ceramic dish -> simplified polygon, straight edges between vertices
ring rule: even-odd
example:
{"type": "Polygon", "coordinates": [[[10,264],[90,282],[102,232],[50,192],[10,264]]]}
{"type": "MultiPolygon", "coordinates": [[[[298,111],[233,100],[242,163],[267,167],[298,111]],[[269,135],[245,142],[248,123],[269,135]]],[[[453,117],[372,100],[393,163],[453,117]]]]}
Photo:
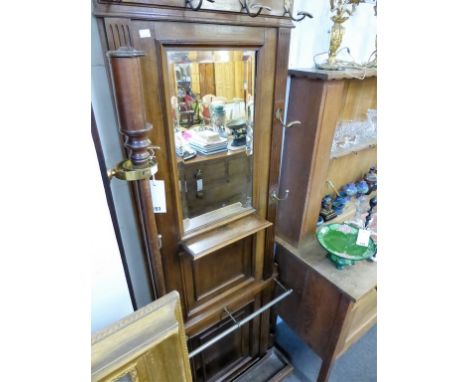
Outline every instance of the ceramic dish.
{"type": "Polygon", "coordinates": [[[356,245],[356,241],[359,230],[358,228],[352,225],[343,223],[343,224],[334,223],[322,226],[316,232],[317,239],[320,245],[326,250],[329,255],[329,258],[334,262],[338,269],[344,268],[345,266],[352,265],[356,262],[370,258],[374,256],[376,252],[376,245],[372,238],[369,239],[369,243],[368,247],[356,245]]]}

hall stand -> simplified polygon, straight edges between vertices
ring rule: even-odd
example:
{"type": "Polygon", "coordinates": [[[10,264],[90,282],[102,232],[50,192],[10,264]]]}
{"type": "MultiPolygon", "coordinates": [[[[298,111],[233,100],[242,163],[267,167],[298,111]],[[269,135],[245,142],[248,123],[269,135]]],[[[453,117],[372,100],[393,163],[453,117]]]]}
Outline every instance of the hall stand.
{"type": "Polygon", "coordinates": [[[104,53],[108,56],[108,72],[113,81],[116,109],[131,161],[130,170],[123,165],[108,174],[121,179],[132,180],[134,207],[140,218],[141,239],[147,254],[155,299],[175,289],[180,295],[193,381],[272,381],[284,379],[292,370],[290,363],[274,346],[272,308],[293,291],[278,282],[273,253],[277,202],[285,196],[277,192],[283,125],[278,117],[284,109],[292,11],[290,1],[275,0],[265,1],[264,6],[253,7],[246,1],[241,7],[238,0],[206,1],[133,0],[109,1],[93,0],[93,13],[97,20],[104,53]],[[175,132],[194,117],[192,111],[178,107],[182,97],[177,92],[187,84],[186,76],[178,68],[186,69],[188,64],[191,68],[190,87],[200,92],[223,92],[224,98],[232,98],[244,106],[252,135],[245,150],[224,152],[185,160],[178,155],[175,132]],[[153,213],[150,177],[164,182],[167,213],[153,213]],[[207,56],[218,57],[209,65],[205,65],[207,56]],[[182,115],[192,114],[190,118],[174,120],[182,115]],[[244,80],[239,82],[238,73],[244,73],[244,80]],[[243,192],[230,192],[239,186],[243,192]]]}

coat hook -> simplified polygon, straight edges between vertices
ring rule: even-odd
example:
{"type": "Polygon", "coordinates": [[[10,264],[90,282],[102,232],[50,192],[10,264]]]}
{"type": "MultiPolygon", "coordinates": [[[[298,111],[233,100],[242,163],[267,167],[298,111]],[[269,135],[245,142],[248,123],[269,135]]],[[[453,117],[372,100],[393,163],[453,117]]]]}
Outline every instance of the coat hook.
{"type": "Polygon", "coordinates": [[[241,12],[245,9],[247,13],[250,17],[256,17],[261,13],[263,9],[267,10],[271,13],[272,8],[268,6],[265,6],[261,4],[249,4],[249,0],[239,0],[239,1],[241,5],[241,12]],[[256,14],[251,13],[251,10],[255,9],[256,7],[258,10],[256,14]]]}
{"type": "MultiPolygon", "coordinates": [[[[196,11],[200,10],[203,3],[203,0],[199,0],[199,2],[197,6],[195,8],[192,4],[193,0],[186,0],[186,5],[188,5],[192,10],[196,11]]],[[[211,3],[213,3],[216,1],[212,0],[205,0],[211,3]]]]}
{"type": "Polygon", "coordinates": [[[290,0],[285,0],[283,17],[289,15],[292,20],[298,22],[299,22],[303,20],[307,17],[312,19],[313,17],[309,12],[301,11],[296,14],[301,17],[296,18],[292,16],[290,0]]]}
{"type": "Polygon", "coordinates": [[[290,190],[288,189],[286,189],[284,193],[284,197],[279,197],[276,190],[272,191],[271,195],[271,199],[272,198],[278,201],[283,201],[287,199],[288,199],[290,190]]]}
{"type": "Polygon", "coordinates": [[[296,125],[300,125],[303,123],[300,121],[294,121],[287,124],[283,121],[282,116],[282,112],[284,111],[280,108],[278,108],[276,112],[276,119],[281,123],[282,127],[287,128],[288,128],[292,127],[296,125]]]}

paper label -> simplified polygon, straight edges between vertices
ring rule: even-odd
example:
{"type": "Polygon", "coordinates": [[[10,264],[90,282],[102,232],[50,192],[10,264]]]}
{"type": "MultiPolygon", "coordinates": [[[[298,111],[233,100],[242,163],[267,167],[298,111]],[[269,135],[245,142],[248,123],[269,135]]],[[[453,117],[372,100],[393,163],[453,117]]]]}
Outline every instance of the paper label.
{"type": "Polygon", "coordinates": [[[369,244],[370,232],[371,231],[360,229],[357,237],[356,244],[360,246],[368,247],[369,244]]]}
{"type": "Polygon", "coordinates": [[[152,200],[153,204],[153,213],[167,213],[166,207],[165,184],[163,180],[150,180],[150,184],[152,200]]]}
{"type": "Polygon", "coordinates": [[[203,189],[203,179],[197,179],[197,192],[202,191],[203,189]]]}
{"type": "Polygon", "coordinates": [[[141,29],[140,31],[139,29],[139,34],[140,38],[147,38],[151,37],[151,34],[149,29],[141,29]]]}

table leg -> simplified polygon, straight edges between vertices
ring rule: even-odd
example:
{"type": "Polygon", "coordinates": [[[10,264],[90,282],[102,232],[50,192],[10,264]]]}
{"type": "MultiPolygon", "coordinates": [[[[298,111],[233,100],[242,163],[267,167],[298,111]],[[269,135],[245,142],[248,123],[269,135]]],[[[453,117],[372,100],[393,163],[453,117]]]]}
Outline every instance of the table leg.
{"type": "Polygon", "coordinates": [[[350,302],[345,298],[341,295],[340,301],[339,301],[330,338],[328,343],[326,355],[322,359],[322,363],[317,380],[317,382],[326,382],[329,377],[332,365],[336,359],[337,353],[339,347],[339,343],[346,317],[351,306],[350,302]]]}
{"type": "Polygon", "coordinates": [[[332,366],[334,362],[334,357],[327,357],[329,358],[323,360],[322,363],[317,380],[317,382],[327,382],[330,375],[330,373],[332,366]]]}

